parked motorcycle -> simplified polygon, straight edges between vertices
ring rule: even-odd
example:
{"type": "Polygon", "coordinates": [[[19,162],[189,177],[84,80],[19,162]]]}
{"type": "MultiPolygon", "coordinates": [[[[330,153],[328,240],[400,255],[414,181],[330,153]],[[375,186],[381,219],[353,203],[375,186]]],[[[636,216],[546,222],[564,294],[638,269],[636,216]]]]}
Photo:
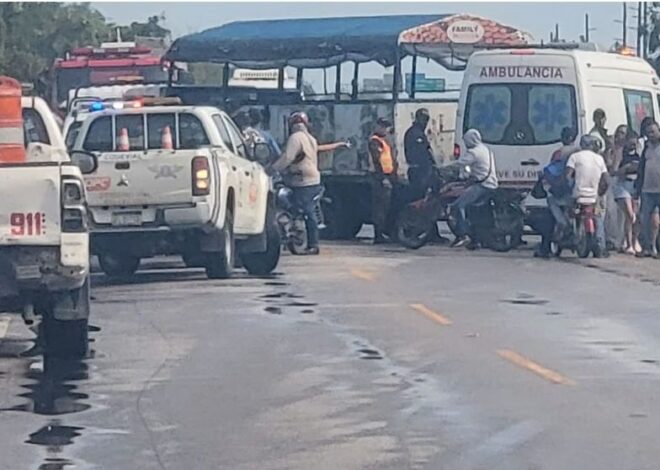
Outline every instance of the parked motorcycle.
{"type": "MultiPolygon", "coordinates": [[[[276,206],[277,210],[276,219],[280,230],[280,234],[283,246],[287,248],[292,254],[297,255],[303,254],[308,245],[307,240],[307,234],[304,215],[302,211],[295,202],[293,196],[293,190],[287,186],[279,179],[274,179],[274,187],[276,198],[276,206]]],[[[316,206],[316,215],[319,228],[324,227],[323,214],[320,203],[323,198],[324,190],[322,189],[314,199],[316,206]]]]}
{"type": "MultiPolygon", "coordinates": [[[[524,210],[522,205],[525,195],[517,190],[500,188],[494,190],[482,200],[466,208],[466,216],[469,226],[468,234],[474,247],[480,246],[500,252],[507,252],[516,247],[521,243],[524,227],[524,210]]],[[[450,214],[448,223],[450,228],[454,232],[455,222],[450,214]]]]}
{"type": "MultiPolygon", "coordinates": [[[[417,249],[425,245],[436,232],[438,220],[447,220],[450,228],[454,231],[455,224],[449,208],[469,182],[460,180],[460,174],[469,175],[470,171],[469,167],[461,168],[458,164],[438,168],[434,176],[435,182],[424,198],[412,202],[406,205],[397,216],[396,231],[398,241],[407,248],[417,249]]],[[[498,251],[508,251],[518,245],[522,236],[524,225],[524,212],[522,206],[523,196],[519,191],[498,189],[483,200],[467,209],[466,214],[470,229],[469,234],[474,246],[483,246],[498,251]]]]}
{"type": "Polygon", "coordinates": [[[578,204],[569,211],[570,224],[563,234],[558,234],[552,244],[552,248],[555,256],[559,257],[563,250],[568,249],[575,253],[581,258],[587,258],[591,252],[595,257],[599,257],[601,252],[596,235],[596,227],[595,204],[578,204]]]}
{"type": "Polygon", "coordinates": [[[448,219],[450,205],[464,189],[465,184],[460,182],[455,182],[444,185],[440,189],[427,192],[424,198],[411,202],[404,206],[396,218],[395,227],[395,235],[398,242],[406,248],[418,249],[430,242],[437,233],[437,222],[448,219]]]}

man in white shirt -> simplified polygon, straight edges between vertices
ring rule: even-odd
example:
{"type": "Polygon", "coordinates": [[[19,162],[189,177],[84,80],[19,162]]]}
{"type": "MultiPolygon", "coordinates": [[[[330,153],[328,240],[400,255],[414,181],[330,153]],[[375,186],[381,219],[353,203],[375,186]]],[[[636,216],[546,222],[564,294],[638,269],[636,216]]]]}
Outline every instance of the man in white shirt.
{"type": "MultiPolygon", "coordinates": [[[[566,172],[568,177],[574,179],[573,196],[577,203],[582,204],[596,204],[600,196],[605,194],[609,185],[608,171],[603,157],[596,152],[598,144],[597,140],[591,135],[584,135],[580,141],[580,147],[582,150],[572,154],[569,158],[566,165],[566,172]]],[[[604,253],[605,251],[604,241],[600,235],[598,241],[600,250],[604,253]]],[[[596,223],[603,227],[604,221],[603,213],[597,217],[596,223]]]]}

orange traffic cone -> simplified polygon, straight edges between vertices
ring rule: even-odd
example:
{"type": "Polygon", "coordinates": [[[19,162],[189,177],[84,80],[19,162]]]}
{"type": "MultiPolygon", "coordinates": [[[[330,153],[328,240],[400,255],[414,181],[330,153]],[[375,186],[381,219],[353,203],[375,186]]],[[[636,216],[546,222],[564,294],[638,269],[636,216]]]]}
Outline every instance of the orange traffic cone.
{"type": "Polygon", "coordinates": [[[26,153],[24,145],[24,130],[21,104],[22,88],[20,83],[13,78],[2,76],[0,79],[0,162],[7,163],[24,162],[26,159],[26,153]]]}
{"type": "Polygon", "coordinates": [[[130,150],[130,146],[127,128],[122,128],[120,132],[119,138],[117,144],[117,151],[128,151],[130,150]]]}
{"type": "Polygon", "coordinates": [[[165,126],[162,131],[161,136],[161,148],[167,150],[172,150],[173,148],[173,144],[172,135],[171,131],[170,126],[165,126]]]}

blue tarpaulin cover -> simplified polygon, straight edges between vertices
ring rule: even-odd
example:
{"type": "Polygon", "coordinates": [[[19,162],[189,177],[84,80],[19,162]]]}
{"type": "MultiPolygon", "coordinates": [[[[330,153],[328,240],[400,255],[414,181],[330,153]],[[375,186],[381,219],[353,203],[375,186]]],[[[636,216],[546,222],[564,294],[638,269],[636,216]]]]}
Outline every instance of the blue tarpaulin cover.
{"type": "Polygon", "coordinates": [[[346,61],[366,62],[375,61],[389,67],[397,61],[397,55],[403,56],[407,53],[399,45],[399,36],[405,30],[441,20],[451,15],[433,15],[413,15],[274,20],[234,22],[177,39],[166,54],[166,60],[183,62],[208,62],[229,63],[248,68],[273,68],[288,66],[309,68],[331,66],[346,61]]]}

